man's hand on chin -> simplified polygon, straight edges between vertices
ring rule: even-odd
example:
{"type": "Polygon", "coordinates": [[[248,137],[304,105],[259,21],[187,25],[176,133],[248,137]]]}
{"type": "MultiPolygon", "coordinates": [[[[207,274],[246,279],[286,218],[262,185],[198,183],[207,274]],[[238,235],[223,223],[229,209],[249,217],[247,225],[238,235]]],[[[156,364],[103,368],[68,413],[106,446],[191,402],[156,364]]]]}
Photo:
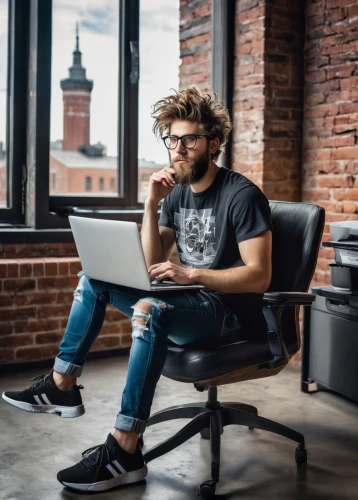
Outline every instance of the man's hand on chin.
{"type": "Polygon", "coordinates": [[[160,263],[153,265],[148,269],[150,281],[154,279],[162,280],[166,278],[174,281],[178,284],[184,285],[189,284],[195,284],[193,276],[194,268],[188,268],[177,265],[169,261],[160,263]]]}

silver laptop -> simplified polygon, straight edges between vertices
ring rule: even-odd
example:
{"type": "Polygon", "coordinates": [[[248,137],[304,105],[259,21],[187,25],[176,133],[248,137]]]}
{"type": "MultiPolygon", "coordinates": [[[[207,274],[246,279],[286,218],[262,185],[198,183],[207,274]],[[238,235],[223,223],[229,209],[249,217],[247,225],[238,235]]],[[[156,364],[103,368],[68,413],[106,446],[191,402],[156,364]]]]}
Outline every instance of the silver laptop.
{"type": "Polygon", "coordinates": [[[194,289],[205,288],[201,285],[180,285],[171,280],[164,280],[159,283],[150,280],[143,252],[138,225],[134,222],[129,222],[108,220],[69,216],[69,220],[84,273],[88,277],[111,283],[144,290],[153,291],[194,289]]]}

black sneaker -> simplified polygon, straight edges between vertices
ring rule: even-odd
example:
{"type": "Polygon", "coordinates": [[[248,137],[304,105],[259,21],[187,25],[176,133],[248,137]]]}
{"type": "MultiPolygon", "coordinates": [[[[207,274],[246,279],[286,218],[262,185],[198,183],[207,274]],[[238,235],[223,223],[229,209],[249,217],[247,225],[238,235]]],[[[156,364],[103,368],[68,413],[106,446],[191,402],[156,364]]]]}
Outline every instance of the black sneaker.
{"type": "Polygon", "coordinates": [[[64,485],[73,489],[84,491],[102,491],[111,489],[115,487],[143,480],[147,474],[147,467],[144,461],[139,440],[134,454],[128,453],[119,446],[115,438],[110,433],[105,443],[91,448],[82,453],[83,459],[75,465],[61,471],[57,475],[58,481],[64,485]]]}
{"type": "Polygon", "coordinates": [[[56,385],[53,379],[53,372],[47,375],[41,375],[32,379],[33,383],[29,388],[19,392],[5,392],[1,395],[4,400],[12,405],[24,410],[32,412],[55,414],[65,418],[79,417],[85,413],[85,411],[80,392],[83,386],[76,386],[68,391],[62,391],[56,385]]]}

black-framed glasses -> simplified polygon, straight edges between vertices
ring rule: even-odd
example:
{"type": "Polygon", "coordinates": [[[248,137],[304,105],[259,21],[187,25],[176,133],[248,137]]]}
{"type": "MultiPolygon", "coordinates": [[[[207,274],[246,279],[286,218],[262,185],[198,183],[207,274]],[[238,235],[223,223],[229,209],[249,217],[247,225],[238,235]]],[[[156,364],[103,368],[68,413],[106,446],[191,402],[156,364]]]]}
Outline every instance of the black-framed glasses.
{"type": "Polygon", "coordinates": [[[205,137],[209,137],[208,135],[188,134],[181,137],[180,137],[173,135],[168,135],[162,138],[163,141],[168,150],[172,150],[176,148],[179,140],[181,140],[182,143],[185,148],[190,149],[194,148],[196,146],[197,140],[198,138],[205,137]]]}

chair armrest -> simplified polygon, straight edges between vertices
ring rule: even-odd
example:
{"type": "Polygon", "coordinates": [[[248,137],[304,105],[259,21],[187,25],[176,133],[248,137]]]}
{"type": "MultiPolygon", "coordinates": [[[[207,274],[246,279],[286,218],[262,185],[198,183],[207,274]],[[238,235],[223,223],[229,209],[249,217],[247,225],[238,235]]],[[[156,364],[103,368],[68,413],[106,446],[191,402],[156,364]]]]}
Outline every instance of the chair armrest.
{"type": "Polygon", "coordinates": [[[289,355],[281,331],[281,316],[286,306],[310,305],[315,301],[316,295],[303,292],[269,292],[264,293],[263,302],[263,311],[268,327],[268,338],[271,351],[275,358],[267,364],[269,368],[274,368],[286,364],[289,360],[289,355]]]}
{"type": "Polygon", "coordinates": [[[263,302],[263,311],[268,327],[268,335],[271,352],[274,356],[274,359],[268,363],[269,368],[274,368],[286,364],[289,360],[289,355],[281,331],[281,316],[286,306],[310,305],[315,301],[316,295],[303,292],[269,292],[264,293],[263,302]]]}
{"type": "Polygon", "coordinates": [[[290,305],[294,306],[297,305],[311,305],[315,301],[316,295],[308,293],[302,292],[268,292],[264,294],[264,298],[263,296],[264,303],[275,305],[283,305],[281,306],[290,305]]]}

